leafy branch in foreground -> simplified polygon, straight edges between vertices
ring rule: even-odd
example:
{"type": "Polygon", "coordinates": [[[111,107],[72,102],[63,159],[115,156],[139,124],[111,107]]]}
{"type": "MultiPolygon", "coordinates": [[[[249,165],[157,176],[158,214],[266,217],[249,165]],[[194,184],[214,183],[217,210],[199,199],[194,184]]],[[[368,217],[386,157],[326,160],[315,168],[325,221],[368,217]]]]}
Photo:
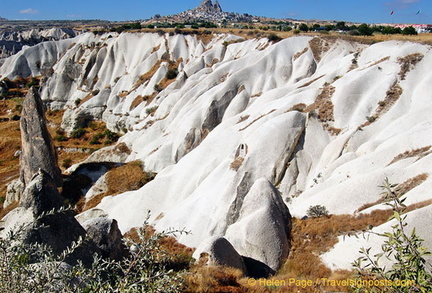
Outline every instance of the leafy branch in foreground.
{"type": "Polygon", "coordinates": [[[59,255],[55,255],[49,246],[40,244],[29,244],[23,243],[20,233],[10,233],[4,238],[0,238],[0,293],[20,292],[181,292],[184,288],[184,275],[190,264],[190,259],[168,252],[162,245],[163,240],[170,236],[185,233],[185,231],[152,232],[146,220],[144,228],[139,229],[134,240],[126,239],[125,241],[130,250],[130,254],[121,261],[117,261],[110,259],[104,259],[95,253],[93,264],[89,267],[84,266],[80,261],[76,266],[71,266],[64,261],[86,240],[81,239],[59,255]]]}
{"type": "Polygon", "coordinates": [[[361,286],[354,288],[356,292],[432,292],[432,266],[424,257],[431,254],[423,245],[423,240],[416,234],[415,227],[409,234],[406,230],[407,225],[405,212],[406,206],[404,203],[406,199],[402,197],[398,189],[398,185],[390,184],[386,177],[383,187],[383,195],[387,205],[392,208],[393,214],[389,220],[395,220],[396,224],[392,226],[392,232],[379,233],[371,232],[370,233],[386,238],[381,247],[382,252],[371,256],[370,252],[371,248],[362,248],[359,252],[363,255],[355,261],[353,264],[361,280],[380,280],[385,282],[371,282],[372,286],[361,286]],[[384,257],[392,263],[391,268],[382,267],[379,262],[384,257]]]}

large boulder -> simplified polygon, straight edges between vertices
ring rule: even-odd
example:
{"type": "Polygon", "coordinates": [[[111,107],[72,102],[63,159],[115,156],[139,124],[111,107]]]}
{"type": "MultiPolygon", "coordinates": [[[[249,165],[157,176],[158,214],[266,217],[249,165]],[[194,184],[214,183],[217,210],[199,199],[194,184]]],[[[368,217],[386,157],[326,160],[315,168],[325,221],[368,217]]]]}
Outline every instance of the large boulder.
{"type": "Polygon", "coordinates": [[[121,232],[118,227],[117,221],[115,219],[111,219],[104,217],[100,217],[98,218],[90,219],[83,223],[83,226],[86,231],[89,238],[92,239],[97,246],[101,251],[103,257],[108,257],[115,260],[121,260],[127,253],[126,247],[123,242],[123,238],[121,232]]]}
{"type": "Polygon", "coordinates": [[[37,173],[33,176],[32,180],[28,183],[21,197],[20,206],[27,209],[31,209],[35,217],[41,216],[44,213],[54,210],[58,210],[62,208],[64,204],[64,199],[60,194],[53,180],[50,175],[41,169],[39,169],[37,173]]]}
{"type": "Polygon", "coordinates": [[[99,250],[93,242],[86,240],[86,231],[78,222],[74,216],[74,212],[64,207],[64,203],[63,198],[58,191],[50,175],[42,170],[39,170],[28,184],[22,195],[20,206],[5,217],[0,228],[4,228],[0,236],[11,231],[20,234],[24,243],[31,244],[39,243],[49,246],[55,254],[60,254],[67,249],[73,246],[74,242],[84,241],[64,260],[70,264],[75,264],[80,259],[85,265],[91,265],[94,253],[99,253],[99,250]]]}
{"type": "Polygon", "coordinates": [[[58,166],[58,162],[57,153],[46,125],[46,121],[43,103],[36,88],[32,87],[29,91],[23,103],[22,115],[20,123],[22,146],[22,153],[20,159],[20,179],[25,185],[29,184],[34,174],[40,169],[48,173],[52,178],[56,186],[60,187],[62,184],[62,178],[61,171],[58,166]]]}
{"type": "Polygon", "coordinates": [[[227,239],[223,237],[213,236],[202,242],[198,248],[194,251],[193,257],[197,260],[199,260],[203,254],[208,254],[208,265],[219,265],[231,267],[241,270],[246,275],[247,271],[243,260],[241,256],[235,249],[227,239]]]}
{"type": "Polygon", "coordinates": [[[239,253],[248,259],[247,267],[249,268],[248,264],[255,266],[260,263],[264,264],[275,271],[279,268],[288,255],[290,247],[289,242],[291,227],[291,216],[278,191],[266,178],[257,179],[245,197],[241,207],[238,220],[228,228],[225,236],[239,253]]]}

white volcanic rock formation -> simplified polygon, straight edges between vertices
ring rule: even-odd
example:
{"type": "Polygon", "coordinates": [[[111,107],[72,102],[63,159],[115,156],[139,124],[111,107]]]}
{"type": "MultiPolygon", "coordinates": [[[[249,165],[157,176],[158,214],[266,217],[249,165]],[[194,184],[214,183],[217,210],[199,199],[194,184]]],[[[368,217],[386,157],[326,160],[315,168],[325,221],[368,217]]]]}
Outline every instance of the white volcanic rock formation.
{"type": "Polygon", "coordinates": [[[25,46],[32,46],[45,41],[52,41],[65,39],[74,37],[78,34],[72,29],[66,28],[52,28],[42,30],[34,29],[23,31],[11,31],[7,30],[3,31],[0,31],[0,62],[2,62],[2,59],[10,56],[17,53],[25,46]]]}
{"type": "MultiPolygon", "coordinates": [[[[238,37],[219,35],[206,45],[193,36],[125,33],[100,36],[85,34],[70,40],[44,43],[24,50],[8,59],[0,69],[1,76],[12,78],[18,75],[45,75],[42,98],[52,109],[67,108],[62,126],[69,131],[92,119],[103,119],[111,129],[128,131],[120,140],[132,150],[127,160],[142,160],[147,170],[159,173],[155,179],[140,189],[104,199],[98,207],[117,220],[122,233],[143,223],[149,209],[157,229],[184,227],[193,233],[181,236],[180,241],[194,247],[213,235],[227,238],[238,252],[245,253],[252,249],[242,247],[247,238],[234,241],[229,235],[248,237],[261,231],[267,224],[253,226],[248,218],[251,206],[256,206],[257,223],[283,198],[293,216],[302,217],[311,205],[324,205],[333,214],[354,214],[363,205],[377,202],[380,198],[380,186],[386,176],[394,183],[415,182],[407,192],[407,205],[431,199],[432,124],[430,98],[431,75],[429,68],[432,56],[429,46],[415,43],[396,41],[378,43],[371,45],[309,37],[295,37],[273,44],[263,38],[237,42],[238,37]],[[154,89],[163,80],[168,69],[174,66],[180,70],[176,80],[160,92],[154,89]],[[253,186],[260,186],[267,182],[268,190],[278,189],[271,198],[259,201],[260,192],[255,191],[250,203],[248,198],[253,186]]],[[[354,259],[360,244],[341,239],[332,253],[354,259]]],[[[324,259],[334,268],[346,267],[346,262],[330,255],[324,259]]],[[[425,225],[422,217],[409,216],[411,226],[425,225]]],[[[418,230],[431,248],[432,237],[422,230],[418,230]]],[[[431,213],[432,206],[411,213],[431,213]]],[[[379,202],[363,212],[384,207],[379,202]]]]}

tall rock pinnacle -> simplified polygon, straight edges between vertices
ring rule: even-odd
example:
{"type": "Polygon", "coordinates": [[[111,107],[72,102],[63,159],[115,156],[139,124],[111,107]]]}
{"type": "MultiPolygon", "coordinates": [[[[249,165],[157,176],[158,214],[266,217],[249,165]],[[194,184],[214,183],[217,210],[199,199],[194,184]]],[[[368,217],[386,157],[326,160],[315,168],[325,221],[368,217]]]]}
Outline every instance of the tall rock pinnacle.
{"type": "Polygon", "coordinates": [[[216,13],[218,12],[222,12],[222,10],[220,5],[218,1],[215,1],[214,5],[211,0],[204,0],[200,3],[202,4],[196,9],[201,10],[208,12],[216,13]]]}
{"type": "Polygon", "coordinates": [[[218,0],[216,0],[213,6],[214,7],[214,11],[217,12],[222,12],[222,9],[220,5],[218,0]]]}
{"type": "Polygon", "coordinates": [[[62,182],[61,171],[58,166],[58,160],[56,151],[46,125],[46,121],[43,103],[36,88],[31,88],[24,101],[23,106],[22,115],[20,123],[22,146],[22,152],[20,160],[20,179],[27,186],[34,175],[41,169],[51,176],[56,186],[62,186],[62,182]]]}

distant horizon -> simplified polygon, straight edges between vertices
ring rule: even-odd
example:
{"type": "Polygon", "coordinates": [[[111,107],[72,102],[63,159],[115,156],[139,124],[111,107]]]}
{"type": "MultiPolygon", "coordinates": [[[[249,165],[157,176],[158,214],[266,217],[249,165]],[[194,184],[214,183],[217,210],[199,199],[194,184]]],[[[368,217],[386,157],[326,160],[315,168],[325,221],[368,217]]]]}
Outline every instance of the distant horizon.
{"type": "MultiPolygon", "coordinates": [[[[310,21],[316,20],[325,21],[342,21],[358,23],[419,24],[432,24],[432,3],[425,0],[365,0],[361,2],[346,1],[342,3],[334,0],[323,1],[315,0],[293,0],[288,2],[280,0],[267,1],[264,7],[263,2],[254,0],[233,2],[224,0],[218,0],[224,12],[247,13],[251,15],[280,19],[290,19],[310,21]]],[[[199,6],[202,1],[198,0],[177,1],[171,0],[166,0],[163,5],[155,3],[147,3],[143,1],[132,0],[119,4],[111,0],[101,1],[97,0],[92,2],[80,0],[76,0],[73,5],[68,6],[59,1],[47,0],[37,3],[33,1],[24,0],[17,3],[4,3],[0,11],[0,17],[13,21],[29,21],[33,20],[48,21],[100,20],[105,21],[129,21],[149,19],[157,13],[163,16],[176,14],[199,6]]]]}

